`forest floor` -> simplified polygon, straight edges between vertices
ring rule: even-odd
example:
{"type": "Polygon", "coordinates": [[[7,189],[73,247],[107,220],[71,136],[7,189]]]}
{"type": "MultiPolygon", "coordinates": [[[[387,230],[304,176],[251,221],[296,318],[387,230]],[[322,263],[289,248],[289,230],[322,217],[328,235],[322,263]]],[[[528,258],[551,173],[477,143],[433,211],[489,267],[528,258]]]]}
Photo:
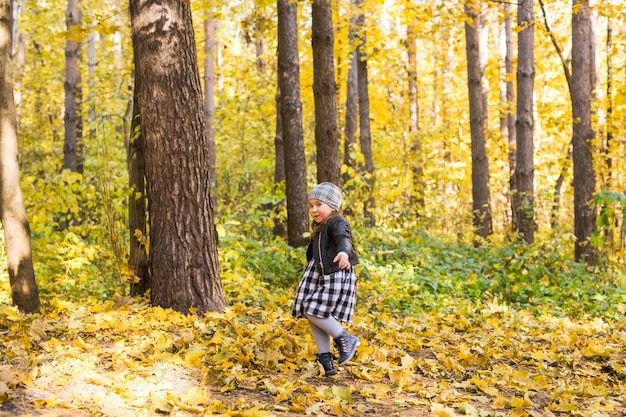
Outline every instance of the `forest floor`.
{"type": "Polygon", "coordinates": [[[202,317],[180,314],[136,301],[120,305],[110,302],[85,305],[55,300],[39,315],[23,318],[12,307],[0,306],[0,416],[63,417],[149,417],[166,415],[178,417],[209,416],[270,417],[320,416],[449,417],[465,415],[479,417],[617,417],[626,415],[626,323],[546,317],[489,306],[479,311],[462,310],[426,313],[417,317],[393,318],[383,313],[353,324],[351,330],[363,339],[355,357],[332,378],[321,377],[321,366],[315,361],[315,347],[305,321],[292,318],[282,307],[234,305],[226,312],[202,317]]]}
{"type": "MultiPolygon", "coordinates": [[[[229,409],[243,409],[238,412],[228,411],[224,415],[291,417],[309,415],[320,416],[337,414],[329,410],[331,414],[313,409],[297,413],[289,411],[287,407],[276,404],[272,395],[266,391],[254,389],[238,388],[223,392],[220,385],[206,385],[200,376],[191,374],[187,368],[170,366],[156,372],[153,378],[140,378],[130,386],[115,386],[115,376],[107,381],[107,372],[92,370],[77,373],[68,379],[66,372],[61,369],[49,371],[32,381],[33,386],[18,386],[10,390],[12,400],[0,406],[0,416],[77,417],[90,417],[96,415],[116,417],[137,416],[173,416],[222,415],[218,414],[202,414],[201,408],[191,409],[176,406],[166,409],[160,406],[155,409],[154,398],[181,398],[192,388],[202,389],[211,402],[221,402],[229,409]],[[133,401],[130,405],[117,391],[124,391],[133,389],[133,401]]],[[[350,415],[414,417],[436,415],[438,409],[445,415],[455,415],[451,409],[424,404],[420,406],[417,394],[399,392],[377,400],[367,399],[357,394],[351,396],[350,415]]],[[[347,369],[342,369],[338,375],[330,378],[315,376],[306,380],[306,385],[316,390],[330,389],[334,386],[348,388],[358,383],[359,390],[376,389],[376,383],[354,380],[347,369]]],[[[9,380],[14,371],[28,373],[28,369],[0,366],[0,375],[5,374],[2,379],[9,380]]]]}

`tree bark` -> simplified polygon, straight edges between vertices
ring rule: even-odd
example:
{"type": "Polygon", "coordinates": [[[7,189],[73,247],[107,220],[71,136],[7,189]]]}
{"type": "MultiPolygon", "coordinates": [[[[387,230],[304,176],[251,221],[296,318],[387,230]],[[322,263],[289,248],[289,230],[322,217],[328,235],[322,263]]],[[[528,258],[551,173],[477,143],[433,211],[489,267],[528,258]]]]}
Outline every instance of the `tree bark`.
{"type": "Polygon", "coordinates": [[[315,132],[316,154],[317,178],[318,182],[330,182],[340,185],[340,169],[338,147],[338,137],[336,99],[336,84],[334,72],[334,36],[332,22],[332,12],[330,4],[327,0],[312,0],[312,39],[314,78],[313,86],[315,106],[315,132]]]}
{"type": "Polygon", "coordinates": [[[210,191],[210,169],[207,132],[195,44],[190,4],[176,0],[167,0],[157,3],[147,0],[131,0],[130,7],[133,46],[135,53],[135,78],[138,104],[141,117],[149,209],[152,304],[185,313],[195,310],[201,314],[211,311],[221,311],[226,307],[219,273],[217,247],[217,232],[214,225],[210,191]]]}
{"type": "Polygon", "coordinates": [[[13,0],[0,0],[0,31],[6,35],[0,41],[0,217],[5,236],[7,258],[6,267],[8,271],[13,302],[21,312],[28,313],[37,313],[41,307],[35,277],[32,256],[30,229],[24,206],[20,182],[16,117],[13,90],[12,59],[12,16],[13,0]]]}
{"type": "Polygon", "coordinates": [[[518,7],[517,23],[520,30],[518,37],[517,99],[516,137],[517,139],[515,180],[516,188],[513,192],[514,214],[514,222],[517,231],[525,242],[534,243],[534,231],[536,227],[534,219],[534,155],[533,132],[534,127],[533,110],[534,80],[535,71],[534,62],[534,0],[523,0],[518,7]]]}
{"type": "Polygon", "coordinates": [[[65,129],[64,144],[64,168],[74,172],[83,173],[82,138],[82,134],[83,126],[81,114],[82,96],[81,76],[79,62],[81,59],[81,43],[79,39],[81,22],[82,18],[79,6],[79,0],[68,0],[68,4],[66,16],[66,22],[68,34],[65,53],[66,58],[65,93],[65,110],[64,125],[65,129]]]}
{"type": "Polygon", "coordinates": [[[574,225],[576,241],[575,252],[575,259],[579,262],[585,262],[591,265],[597,264],[598,258],[597,249],[590,244],[589,239],[596,230],[596,209],[591,203],[595,190],[595,174],[593,165],[592,144],[595,134],[591,125],[592,70],[591,19],[588,1],[573,0],[572,21],[572,72],[571,82],[573,129],[574,198],[574,225]]]}
{"type": "Polygon", "coordinates": [[[288,244],[295,247],[307,245],[308,240],[305,236],[309,229],[308,221],[306,167],[302,122],[302,108],[300,94],[298,42],[297,23],[297,3],[287,0],[278,0],[277,6],[278,10],[278,87],[280,91],[280,106],[282,125],[286,190],[288,221],[287,227],[288,235],[288,244]]]}
{"type": "Polygon", "coordinates": [[[467,1],[465,5],[465,12],[469,19],[465,24],[469,98],[472,160],[472,186],[473,208],[473,223],[476,233],[485,239],[492,234],[492,222],[490,205],[489,174],[489,165],[486,152],[485,127],[487,119],[486,96],[483,86],[484,71],[481,65],[481,49],[481,43],[480,39],[484,17],[483,6],[481,2],[467,1]]]}
{"type": "Polygon", "coordinates": [[[151,288],[151,284],[148,255],[146,246],[147,230],[147,206],[145,180],[144,149],[144,140],[141,130],[140,114],[137,99],[137,90],[133,95],[133,115],[131,125],[131,136],[129,140],[127,156],[130,194],[129,199],[129,230],[130,252],[129,264],[133,273],[130,289],[131,296],[143,295],[151,288]]]}

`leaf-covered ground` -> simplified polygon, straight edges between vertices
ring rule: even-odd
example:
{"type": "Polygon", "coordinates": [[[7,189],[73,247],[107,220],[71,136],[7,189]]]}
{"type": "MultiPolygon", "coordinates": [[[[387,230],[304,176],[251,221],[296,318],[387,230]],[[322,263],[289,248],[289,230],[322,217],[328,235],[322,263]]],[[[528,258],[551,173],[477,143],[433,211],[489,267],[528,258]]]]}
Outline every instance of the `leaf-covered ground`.
{"type": "Polygon", "coordinates": [[[445,308],[397,318],[373,308],[384,297],[370,281],[360,286],[361,303],[351,330],[364,340],[353,362],[343,367],[337,377],[323,378],[314,359],[314,345],[305,321],[290,318],[290,292],[261,293],[257,302],[233,302],[225,313],[205,316],[185,315],[149,306],[143,301],[124,298],[112,303],[86,299],[80,303],[52,300],[40,315],[22,317],[11,307],[0,307],[0,411],[1,415],[61,416],[213,416],[328,416],[356,415],[391,416],[622,416],[626,414],[624,391],[626,384],[626,330],[621,322],[612,323],[601,319],[573,319],[542,316],[509,309],[500,304],[452,303],[445,308]]]}
{"type": "Polygon", "coordinates": [[[356,229],[358,241],[368,245],[361,250],[357,310],[349,330],[363,339],[354,359],[333,378],[321,377],[313,341],[306,321],[290,317],[293,294],[301,270],[304,251],[248,233],[220,232],[220,267],[228,308],[223,314],[185,315],[151,306],[146,300],[118,296],[119,284],[106,256],[81,256],[94,246],[65,243],[72,250],[42,263],[38,275],[43,304],[42,313],[25,317],[10,307],[8,277],[0,274],[0,416],[220,416],[480,416],[563,416],[614,417],[626,415],[626,294],[621,285],[626,282],[622,269],[607,270],[608,274],[592,273],[548,248],[555,242],[537,246],[457,246],[411,232],[407,238],[374,229],[366,232],[356,229]],[[66,259],[82,259],[76,267],[66,259]]]}

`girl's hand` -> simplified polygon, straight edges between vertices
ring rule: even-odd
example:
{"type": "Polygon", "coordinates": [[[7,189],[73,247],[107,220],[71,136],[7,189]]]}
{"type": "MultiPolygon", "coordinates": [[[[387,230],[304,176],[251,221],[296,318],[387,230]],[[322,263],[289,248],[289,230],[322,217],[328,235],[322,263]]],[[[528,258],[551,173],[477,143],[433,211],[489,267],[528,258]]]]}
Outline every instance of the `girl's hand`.
{"type": "Polygon", "coordinates": [[[338,262],[339,267],[342,269],[349,269],[351,266],[348,254],[344,252],[339,252],[333,260],[333,262],[338,262]]]}

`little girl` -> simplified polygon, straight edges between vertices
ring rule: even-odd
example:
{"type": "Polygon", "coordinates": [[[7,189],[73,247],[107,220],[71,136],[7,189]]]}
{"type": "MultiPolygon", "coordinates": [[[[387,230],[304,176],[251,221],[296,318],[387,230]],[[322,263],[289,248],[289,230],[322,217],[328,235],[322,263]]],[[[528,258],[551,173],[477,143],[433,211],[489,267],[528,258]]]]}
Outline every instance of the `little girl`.
{"type": "Polygon", "coordinates": [[[342,215],[341,209],[342,197],[340,188],[333,183],[323,182],[313,188],[309,196],[309,213],[313,219],[312,236],[307,251],[308,264],[300,281],[292,311],[294,317],[307,317],[318,351],[318,361],[322,364],[326,377],[337,374],[330,351],[330,341],[332,337],[340,355],[338,365],[343,365],[353,357],[360,343],[360,339],[347,333],[339,322],[352,322],[356,300],[356,276],[354,266],[358,261],[349,224],[342,215]]]}

